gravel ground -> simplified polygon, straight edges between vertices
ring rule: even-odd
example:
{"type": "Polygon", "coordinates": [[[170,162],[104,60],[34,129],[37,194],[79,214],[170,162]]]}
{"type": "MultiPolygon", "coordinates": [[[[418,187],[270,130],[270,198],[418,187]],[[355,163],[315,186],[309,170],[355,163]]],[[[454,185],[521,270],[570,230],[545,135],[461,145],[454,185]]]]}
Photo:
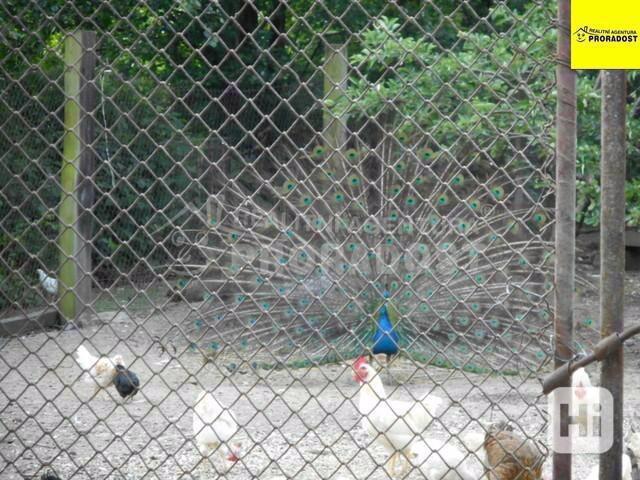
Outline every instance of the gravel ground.
{"type": "MultiPolygon", "coordinates": [[[[187,306],[173,303],[161,313],[144,316],[139,312],[102,313],[97,321],[79,330],[45,332],[0,342],[0,479],[33,478],[51,466],[64,479],[195,479],[214,478],[245,479],[253,478],[276,479],[386,479],[383,450],[376,446],[366,447],[369,439],[360,426],[356,406],[358,389],[345,365],[328,365],[316,368],[289,370],[256,370],[230,354],[205,364],[193,351],[171,356],[162,352],[155,337],[164,334],[172,319],[187,314],[187,306]],[[201,458],[191,438],[191,411],[197,395],[203,387],[213,391],[223,404],[231,405],[242,427],[243,453],[242,460],[220,475],[198,464],[201,458]],[[103,391],[94,397],[70,354],[88,337],[91,351],[122,353],[143,382],[142,392],[130,403],[121,404],[114,389],[103,391]],[[223,366],[236,363],[237,367],[233,372],[223,366]]],[[[435,389],[452,404],[431,432],[442,440],[461,431],[480,430],[476,421],[489,422],[508,416],[516,420],[524,432],[545,442],[544,427],[545,398],[540,397],[540,381],[534,378],[483,376],[430,367],[419,371],[409,361],[400,359],[382,374],[387,388],[401,399],[435,389]]],[[[627,348],[625,374],[625,417],[629,420],[638,406],[638,340],[627,348]]],[[[587,347],[596,339],[597,299],[581,299],[576,314],[578,336],[587,347]]],[[[640,312],[640,283],[637,275],[630,275],[627,282],[627,325],[632,325],[640,312]]],[[[585,476],[598,457],[581,456],[574,459],[576,478],[585,476]]],[[[550,460],[545,465],[546,478],[550,478],[550,460]]],[[[597,370],[591,367],[592,378],[597,385],[597,370]]],[[[410,478],[424,478],[415,472],[410,478]]]]}

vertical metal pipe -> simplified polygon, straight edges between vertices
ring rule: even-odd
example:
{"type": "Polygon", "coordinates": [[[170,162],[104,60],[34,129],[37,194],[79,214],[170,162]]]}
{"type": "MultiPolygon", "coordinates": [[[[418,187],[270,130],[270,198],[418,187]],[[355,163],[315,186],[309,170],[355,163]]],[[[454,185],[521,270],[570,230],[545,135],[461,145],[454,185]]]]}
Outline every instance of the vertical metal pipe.
{"type": "MultiPolygon", "coordinates": [[[[570,68],[570,22],[571,0],[558,0],[557,18],[558,22],[556,75],[557,79],[556,134],[556,180],[555,297],[555,369],[561,366],[572,357],[573,323],[573,304],[575,264],[575,213],[576,195],[575,190],[576,160],[576,74],[570,68]]],[[[553,453],[553,479],[558,480],[571,480],[571,454],[553,453]]],[[[557,410],[555,418],[562,418],[557,410]]]]}
{"type": "MultiPolygon", "coordinates": [[[[625,244],[624,242],[625,218],[625,200],[626,126],[626,72],[622,70],[602,71],[601,154],[601,240],[600,244],[601,268],[600,298],[601,308],[601,336],[605,337],[615,332],[622,332],[624,328],[623,310],[624,294],[625,244]]],[[[613,421],[614,442],[612,448],[600,456],[600,480],[617,480],[621,478],[623,403],[623,349],[621,348],[603,360],[601,367],[601,387],[609,390],[613,397],[614,405],[613,419],[603,418],[603,421],[613,421]]]]}

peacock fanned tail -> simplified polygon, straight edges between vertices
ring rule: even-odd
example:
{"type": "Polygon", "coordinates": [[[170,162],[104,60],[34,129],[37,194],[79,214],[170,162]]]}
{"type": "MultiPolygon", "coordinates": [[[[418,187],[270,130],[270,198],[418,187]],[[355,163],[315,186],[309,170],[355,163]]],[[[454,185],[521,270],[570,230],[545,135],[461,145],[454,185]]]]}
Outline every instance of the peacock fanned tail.
{"type": "Polygon", "coordinates": [[[549,236],[546,190],[536,186],[541,174],[529,165],[498,167],[487,160],[481,169],[476,161],[465,166],[424,146],[401,151],[384,141],[377,149],[355,148],[330,154],[320,147],[311,152],[294,154],[267,183],[253,170],[258,187],[252,190],[246,179],[253,169],[244,169],[245,180],[230,180],[216,196],[205,239],[191,245],[205,261],[194,276],[208,291],[203,305],[176,329],[179,336],[205,352],[229,348],[246,359],[265,357],[285,361],[319,361],[353,357],[368,349],[385,288],[389,289],[390,318],[400,337],[402,353],[424,362],[476,371],[538,369],[548,356],[551,313],[547,300],[551,290],[552,252],[549,236]]]}

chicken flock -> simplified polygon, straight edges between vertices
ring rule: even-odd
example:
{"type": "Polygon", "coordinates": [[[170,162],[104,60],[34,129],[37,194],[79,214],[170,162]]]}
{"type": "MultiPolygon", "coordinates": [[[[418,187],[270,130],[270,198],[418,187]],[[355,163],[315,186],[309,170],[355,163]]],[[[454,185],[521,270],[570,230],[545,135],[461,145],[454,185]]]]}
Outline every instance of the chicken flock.
{"type": "MultiPolygon", "coordinates": [[[[380,373],[363,355],[351,365],[354,381],[358,384],[357,409],[361,417],[361,424],[369,439],[367,448],[373,444],[379,445],[386,454],[385,470],[391,478],[404,478],[414,470],[428,480],[531,480],[542,479],[542,467],[546,459],[546,450],[541,444],[521,435],[507,422],[488,424],[482,431],[462,433],[458,439],[459,445],[444,440],[433,428],[446,406],[442,398],[429,392],[414,400],[393,400],[388,398],[380,373]]],[[[241,428],[233,412],[221,404],[211,392],[204,390],[197,396],[193,410],[193,438],[202,458],[199,464],[204,462],[218,472],[225,472],[242,457],[243,444],[239,439],[241,428]],[[209,459],[215,455],[223,462],[217,466],[209,459]]],[[[76,351],[76,361],[85,373],[85,380],[93,386],[92,393],[94,397],[100,390],[115,387],[123,401],[130,399],[140,391],[140,379],[126,365],[122,356],[98,357],[91,354],[82,344],[76,351]]],[[[640,454],[640,432],[632,431],[625,441],[626,449],[622,459],[623,480],[633,480],[632,471],[640,454]]],[[[582,400],[590,391],[591,383],[587,372],[580,368],[572,377],[573,395],[582,400]]],[[[586,480],[598,480],[597,465],[586,480]]],[[[54,479],[50,471],[41,478],[54,479]]],[[[588,399],[597,403],[597,397],[588,399]]]]}

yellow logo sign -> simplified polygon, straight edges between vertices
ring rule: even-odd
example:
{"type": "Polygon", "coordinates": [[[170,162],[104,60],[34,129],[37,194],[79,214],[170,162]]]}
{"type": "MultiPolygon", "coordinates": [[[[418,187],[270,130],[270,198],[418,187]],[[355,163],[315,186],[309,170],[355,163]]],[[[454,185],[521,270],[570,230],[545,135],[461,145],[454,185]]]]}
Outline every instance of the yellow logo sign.
{"type": "Polygon", "coordinates": [[[605,3],[600,0],[573,0],[571,6],[571,68],[578,69],[640,69],[640,0],[611,0],[605,3]]]}

